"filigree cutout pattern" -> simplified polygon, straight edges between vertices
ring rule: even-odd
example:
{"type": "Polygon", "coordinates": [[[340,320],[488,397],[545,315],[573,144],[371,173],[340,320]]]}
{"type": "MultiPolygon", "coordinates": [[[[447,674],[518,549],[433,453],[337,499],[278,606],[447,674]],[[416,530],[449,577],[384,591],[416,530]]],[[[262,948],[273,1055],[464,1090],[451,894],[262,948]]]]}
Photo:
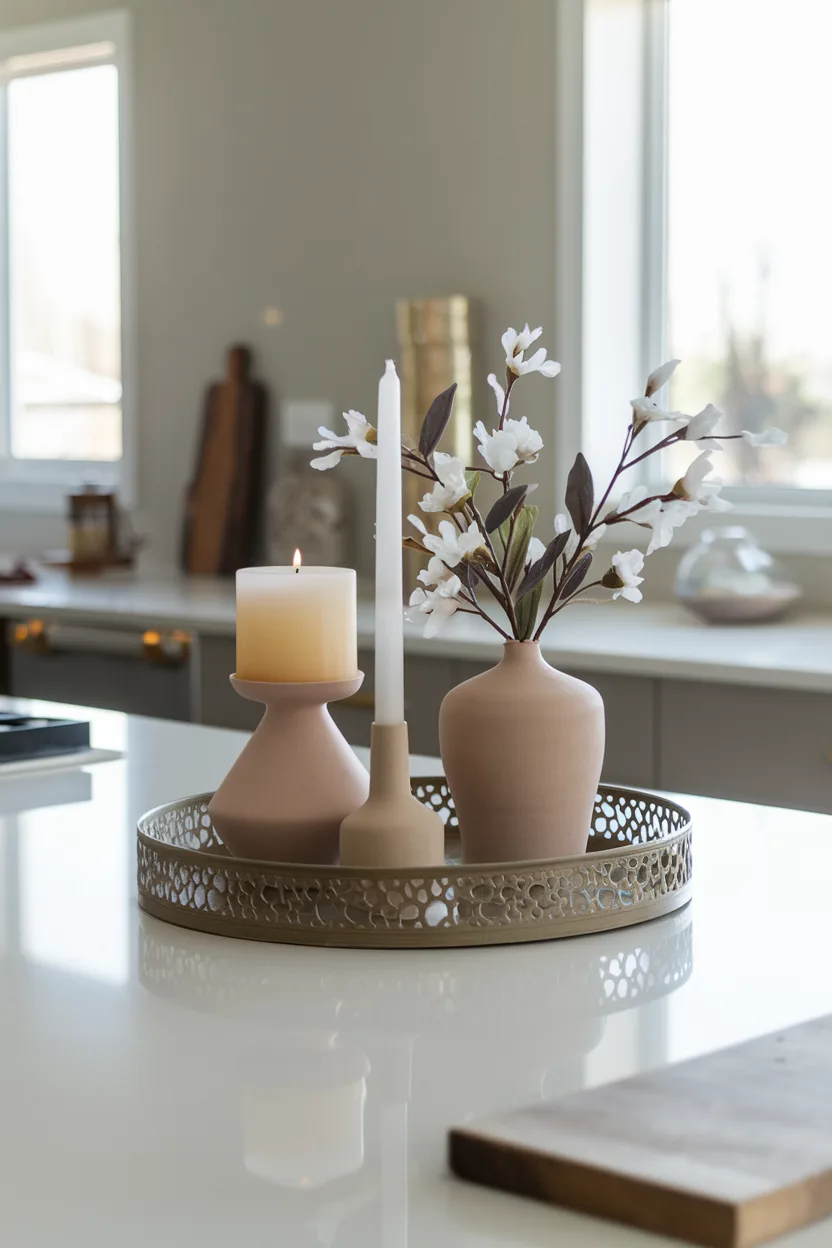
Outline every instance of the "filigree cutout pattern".
{"type": "Polygon", "coordinates": [[[449,860],[441,871],[391,871],[258,863],[231,858],[214,829],[207,809],[210,793],[170,804],[143,816],[138,829],[138,885],[142,907],[159,918],[216,933],[295,943],[386,946],[479,944],[554,938],[640,922],[679,907],[689,898],[691,879],[691,828],[688,813],[671,801],[640,792],[602,786],[595,804],[587,855],[544,862],[477,866],[455,862],[456,818],[450,793],[443,779],[413,781],[414,795],[441,815],[446,825],[449,860]]]}

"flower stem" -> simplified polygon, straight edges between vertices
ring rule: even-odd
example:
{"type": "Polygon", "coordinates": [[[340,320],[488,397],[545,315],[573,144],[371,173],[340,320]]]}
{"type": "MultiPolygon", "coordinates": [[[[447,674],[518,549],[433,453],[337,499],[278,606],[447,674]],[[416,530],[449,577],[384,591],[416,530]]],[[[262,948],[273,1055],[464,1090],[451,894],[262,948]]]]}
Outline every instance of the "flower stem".
{"type": "MultiPolygon", "coordinates": [[[[467,614],[476,615],[483,619],[489,624],[508,641],[513,640],[511,636],[490,616],[477,604],[474,604],[474,609],[467,607],[458,607],[457,610],[467,614]]],[[[472,602],[463,591],[460,596],[464,602],[472,602]]]]}
{"type": "Polygon", "coordinates": [[[497,558],[490,536],[486,531],[484,521],[473,499],[466,504],[471,510],[480,530],[483,534],[486,545],[497,569],[497,573],[502,587],[503,597],[498,599],[510,622],[515,638],[519,638],[519,632],[515,608],[507,582],[504,568],[497,558]]]}
{"type": "Polygon", "coordinates": [[[571,604],[579,595],[590,589],[602,586],[603,582],[601,579],[581,585],[572,595],[561,601],[556,607],[552,614],[556,614],[566,606],[571,604]]]}
{"type": "Polygon", "coordinates": [[[507,368],[506,373],[506,385],[503,403],[498,426],[499,431],[503,429],[509,405],[509,399],[510,393],[516,379],[516,375],[511,370],[507,368]]]}
{"type": "Polygon", "coordinates": [[[651,447],[635,458],[626,463],[621,465],[619,472],[629,469],[645,460],[654,454],[673,445],[682,439],[678,430],[651,447]]]}

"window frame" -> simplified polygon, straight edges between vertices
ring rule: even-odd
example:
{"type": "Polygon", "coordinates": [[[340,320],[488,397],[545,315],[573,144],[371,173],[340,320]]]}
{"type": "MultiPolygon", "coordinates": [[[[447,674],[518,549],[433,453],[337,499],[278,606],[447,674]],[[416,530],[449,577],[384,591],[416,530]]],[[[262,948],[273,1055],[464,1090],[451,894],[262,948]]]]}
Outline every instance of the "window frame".
{"type": "MultiPolygon", "coordinates": [[[[556,350],[564,365],[556,399],[557,497],[562,498],[567,470],[588,439],[588,404],[594,367],[593,354],[602,355],[594,344],[588,251],[593,244],[585,215],[592,158],[587,97],[591,87],[590,58],[593,54],[590,9],[595,0],[556,0],[555,278],[556,350]]],[[[640,327],[636,366],[641,377],[667,356],[665,333],[667,234],[667,131],[668,11],[671,0],[617,0],[623,9],[626,3],[641,27],[638,63],[632,67],[637,76],[642,122],[641,141],[641,175],[638,236],[630,241],[640,251],[641,281],[635,300],[640,327]]],[[[733,505],[730,521],[750,524],[761,541],[777,553],[832,555],[832,490],[773,487],[726,487],[722,493],[733,505]]],[[[677,533],[674,544],[681,547],[693,544],[714,519],[706,514],[694,518],[677,533]]],[[[628,534],[638,546],[638,529],[628,534]]],[[[632,395],[621,396],[624,404],[632,395]]]]}
{"type": "MultiPolygon", "coordinates": [[[[135,269],[133,194],[133,93],[130,14],[125,11],[110,11],[56,23],[42,24],[0,32],[0,511],[63,513],[67,492],[91,481],[107,489],[117,490],[125,506],[136,505],[136,360],[135,269]],[[118,73],[121,350],[121,378],[122,458],[115,461],[42,460],[14,458],[10,453],[11,415],[11,336],[10,309],[6,79],[1,68],[10,58],[47,53],[106,42],[115,45],[112,56],[76,62],[79,68],[85,64],[114,64],[118,73]]],[[[65,66],[58,65],[30,73],[60,72],[65,66]]],[[[22,75],[10,74],[8,81],[22,75]]]]}

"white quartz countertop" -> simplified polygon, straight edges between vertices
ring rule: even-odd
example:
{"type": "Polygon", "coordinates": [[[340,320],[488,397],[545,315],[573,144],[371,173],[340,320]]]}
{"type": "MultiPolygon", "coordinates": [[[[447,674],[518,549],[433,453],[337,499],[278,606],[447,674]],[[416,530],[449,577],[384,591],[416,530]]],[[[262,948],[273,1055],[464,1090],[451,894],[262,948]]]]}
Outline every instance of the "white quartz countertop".
{"type": "MultiPolygon", "coordinates": [[[[699,622],[678,604],[614,604],[574,607],[558,616],[547,631],[543,647],[550,662],[568,669],[832,692],[832,614],[802,615],[776,624],[714,627],[699,622]]],[[[0,587],[0,618],[40,618],[124,628],[180,628],[203,634],[233,636],[235,616],[233,581],[195,578],[118,577],[83,580],[48,573],[36,585],[0,587]]],[[[490,662],[499,657],[500,639],[480,620],[457,616],[436,639],[425,640],[417,626],[406,625],[406,649],[411,653],[451,659],[490,662]]],[[[373,644],[373,612],[369,602],[359,606],[359,646],[369,649],[373,644]]]]}
{"type": "MultiPolygon", "coordinates": [[[[697,798],[683,799],[694,815],[694,900],[680,913],[644,925],[572,940],[493,949],[384,951],[328,950],[249,943],[189,932],[140,915],[135,896],[135,824],[138,814],[162,801],[214,788],[246,740],[242,733],[88,711],[95,746],[124,751],[126,757],[82,769],[0,779],[0,1095],[2,1099],[2,1243],[27,1248],[185,1248],[225,1248],[236,1243],[342,1248],[622,1248],[671,1242],[455,1181],[446,1170],[446,1138],[453,1125],[648,1070],[832,1011],[832,980],[828,973],[832,909],[807,902],[807,889],[782,885],[794,876],[796,846],[803,862],[824,863],[832,840],[832,817],[697,798]]],[[[829,1222],[779,1241],[785,1248],[828,1247],[832,1233],[829,1222]]]]}

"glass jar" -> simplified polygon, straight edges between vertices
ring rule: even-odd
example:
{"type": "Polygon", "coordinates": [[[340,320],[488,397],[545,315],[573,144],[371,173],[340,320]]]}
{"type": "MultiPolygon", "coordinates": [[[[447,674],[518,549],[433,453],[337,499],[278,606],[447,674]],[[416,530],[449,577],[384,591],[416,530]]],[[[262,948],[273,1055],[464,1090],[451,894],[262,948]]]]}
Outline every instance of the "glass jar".
{"type": "Polygon", "coordinates": [[[714,623],[745,623],[776,619],[784,614],[793,603],[801,597],[801,590],[787,576],[771,555],[762,549],[748,530],[739,525],[705,530],[696,546],[685,553],[677,570],[675,588],[678,599],[702,619],[714,623]]]}

